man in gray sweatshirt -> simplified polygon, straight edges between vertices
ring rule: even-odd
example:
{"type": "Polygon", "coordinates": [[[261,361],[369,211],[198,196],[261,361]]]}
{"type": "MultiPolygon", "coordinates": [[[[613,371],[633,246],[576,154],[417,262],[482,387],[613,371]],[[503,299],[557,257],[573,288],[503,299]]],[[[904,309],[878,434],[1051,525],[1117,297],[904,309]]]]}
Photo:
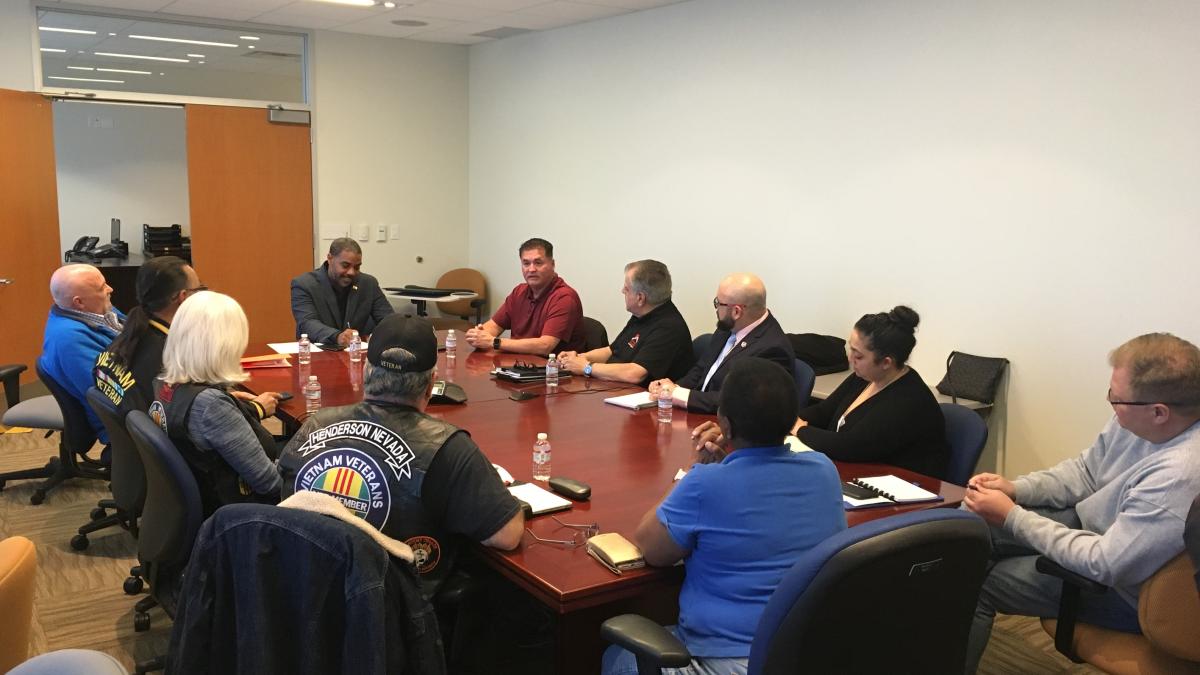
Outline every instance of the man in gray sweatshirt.
{"type": "Polygon", "coordinates": [[[1171,334],[1159,333],[1136,337],[1113,351],[1108,358],[1113,369],[1108,396],[1115,413],[1092,446],[1077,457],[1012,481],[988,472],[971,478],[964,505],[993,525],[993,565],[983,585],[969,641],[966,671],[973,674],[987,644],[995,612],[1042,617],[1057,616],[1061,580],[1035,571],[1035,558],[1043,554],[1071,571],[1113,588],[1101,596],[1084,596],[1079,621],[1128,632],[1138,632],[1137,601],[1141,584],[1164,564],[1183,552],[1184,523],[1192,500],[1200,490],[1200,348],[1171,334]]]}

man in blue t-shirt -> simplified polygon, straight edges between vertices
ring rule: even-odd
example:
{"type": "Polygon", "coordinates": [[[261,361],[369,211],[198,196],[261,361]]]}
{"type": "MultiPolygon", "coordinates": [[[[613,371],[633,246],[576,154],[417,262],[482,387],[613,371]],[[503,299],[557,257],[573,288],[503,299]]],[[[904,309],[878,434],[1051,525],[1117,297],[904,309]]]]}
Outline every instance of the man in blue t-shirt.
{"type": "MultiPolygon", "coordinates": [[[[691,666],[681,669],[662,669],[667,674],[745,673],[753,635],[765,605],[784,574],[802,553],[846,527],[839,476],[832,462],[822,453],[790,451],[783,442],[794,421],[798,398],[791,375],[775,363],[759,358],[748,358],[735,364],[721,387],[718,422],[730,449],[727,455],[697,446],[697,463],[657,506],[644,515],[633,537],[650,565],[668,566],[684,559],[687,573],[679,598],[679,624],[671,629],[694,657],[691,666]]],[[[604,653],[604,675],[637,674],[634,654],[615,646],[604,653]]]]}

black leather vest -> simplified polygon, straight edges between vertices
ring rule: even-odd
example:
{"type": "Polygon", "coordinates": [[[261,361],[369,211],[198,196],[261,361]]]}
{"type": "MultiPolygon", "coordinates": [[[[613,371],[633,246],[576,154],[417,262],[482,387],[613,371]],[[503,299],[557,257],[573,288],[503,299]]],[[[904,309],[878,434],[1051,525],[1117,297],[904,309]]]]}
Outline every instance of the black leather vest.
{"type": "Polygon", "coordinates": [[[273,438],[262,426],[255,412],[251,412],[251,408],[229,395],[225,389],[210,385],[189,383],[171,386],[156,381],[156,401],[150,408],[152,417],[168,435],[195,475],[206,519],[219,507],[227,504],[248,502],[277,503],[278,495],[256,495],[218,452],[202,450],[194,444],[188,433],[188,422],[196,397],[206,389],[213,389],[230,398],[250,425],[267,455],[274,459],[276,445],[273,438]]]}
{"type": "Polygon", "coordinates": [[[388,536],[405,542],[415,550],[417,568],[427,589],[435,589],[450,571],[457,548],[457,536],[444,530],[425,510],[421,497],[423,480],[436,454],[452,436],[465,431],[406,406],[363,402],[356,405],[321,410],[309,419],[282,452],[278,465],[283,479],[282,496],[286,498],[296,491],[311,490],[331,495],[356,514],[388,536]]]}

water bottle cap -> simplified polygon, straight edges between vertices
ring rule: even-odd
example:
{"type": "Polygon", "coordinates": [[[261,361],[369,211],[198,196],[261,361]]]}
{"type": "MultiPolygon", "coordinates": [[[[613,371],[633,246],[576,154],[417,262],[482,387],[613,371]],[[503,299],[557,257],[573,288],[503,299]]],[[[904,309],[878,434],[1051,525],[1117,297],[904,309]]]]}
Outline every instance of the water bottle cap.
{"type": "Polygon", "coordinates": [[[307,378],[309,382],[317,382],[317,376],[315,375],[311,375],[307,378]]]}
{"type": "Polygon", "coordinates": [[[351,332],[352,336],[356,337],[359,336],[359,332],[356,330],[352,330],[351,332]]]}
{"type": "Polygon", "coordinates": [[[308,336],[305,332],[305,334],[302,334],[301,337],[302,340],[308,338],[308,336]]]}
{"type": "Polygon", "coordinates": [[[554,359],[556,355],[554,353],[550,353],[548,358],[551,360],[553,360],[554,359]]]}
{"type": "Polygon", "coordinates": [[[449,329],[447,335],[450,336],[454,335],[455,331],[454,329],[449,329]]]}
{"type": "Polygon", "coordinates": [[[537,438],[539,441],[543,441],[548,439],[548,434],[543,432],[544,433],[539,433],[537,434],[537,438]]]}

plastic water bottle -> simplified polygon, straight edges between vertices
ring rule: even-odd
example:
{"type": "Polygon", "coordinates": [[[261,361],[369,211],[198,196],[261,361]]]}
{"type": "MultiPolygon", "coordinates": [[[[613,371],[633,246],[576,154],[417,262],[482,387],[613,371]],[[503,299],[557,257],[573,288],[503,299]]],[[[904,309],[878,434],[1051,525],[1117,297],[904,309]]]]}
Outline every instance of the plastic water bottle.
{"type": "Polygon", "coordinates": [[[307,334],[302,334],[298,343],[298,362],[301,364],[309,364],[311,360],[311,342],[310,342],[307,334]]]}
{"type": "Polygon", "coordinates": [[[546,386],[552,388],[556,388],[559,384],[559,364],[557,360],[556,355],[552,353],[549,356],[546,366],[546,386]]]}
{"type": "Polygon", "coordinates": [[[551,447],[546,433],[538,433],[536,442],[533,447],[533,463],[532,472],[534,480],[543,481],[549,480],[551,473],[551,447]]]}
{"type": "Polygon", "coordinates": [[[312,414],[317,412],[322,406],[322,401],[321,386],[316,375],[310,375],[303,389],[307,414],[312,414]]]}
{"type": "Polygon", "coordinates": [[[445,342],[445,351],[447,359],[456,359],[456,353],[457,339],[454,329],[449,329],[446,335],[445,342]]]}
{"type": "Polygon", "coordinates": [[[672,421],[674,407],[671,392],[667,387],[661,387],[659,395],[657,399],[657,420],[662,423],[671,423],[672,421]]]}
{"type": "Polygon", "coordinates": [[[361,339],[357,330],[352,330],[350,343],[348,349],[351,362],[356,363],[361,362],[362,356],[362,344],[361,339]]]}

